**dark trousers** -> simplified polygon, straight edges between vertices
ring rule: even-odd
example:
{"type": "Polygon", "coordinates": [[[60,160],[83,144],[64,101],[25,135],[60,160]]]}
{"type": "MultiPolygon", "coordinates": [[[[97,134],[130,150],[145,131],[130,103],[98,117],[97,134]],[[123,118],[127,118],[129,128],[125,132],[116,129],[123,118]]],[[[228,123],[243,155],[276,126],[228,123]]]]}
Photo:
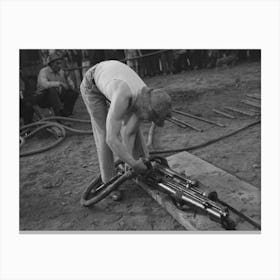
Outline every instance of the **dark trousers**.
{"type": "Polygon", "coordinates": [[[68,116],[72,114],[75,103],[79,93],[71,89],[66,90],[64,89],[63,88],[61,92],[59,92],[58,88],[51,88],[43,91],[42,93],[38,94],[36,98],[36,102],[40,107],[45,108],[53,108],[55,115],[62,116],[60,115],[68,116]]]}
{"type": "Polygon", "coordinates": [[[24,99],[20,99],[20,117],[22,117],[24,122],[24,125],[31,123],[33,119],[34,110],[31,102],[27,101],[24,99]]]}

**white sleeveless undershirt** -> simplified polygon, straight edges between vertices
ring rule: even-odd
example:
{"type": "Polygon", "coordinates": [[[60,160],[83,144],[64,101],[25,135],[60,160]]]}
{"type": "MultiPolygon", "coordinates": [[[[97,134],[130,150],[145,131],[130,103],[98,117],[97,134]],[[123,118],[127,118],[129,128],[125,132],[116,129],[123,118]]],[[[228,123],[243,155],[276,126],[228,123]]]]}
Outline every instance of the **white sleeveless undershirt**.
{"type": "Polygon", "coordinates": [[[110,83],[114,80],[120,80],[126,82],[131,91],[133,98],[132,105],[133,105],[137,95],[140,91],[146,85],[143,81],[138,75],[137,73],[124,63],[114,60],[105,61],[100,63],[96,65],[94,73],[94,80],[97,87],[105,96],[107,99],[112,100],[113,95],[115,90],[112,90],[112,83],[110,87],[110,91],[108,90],[110,83]]]}

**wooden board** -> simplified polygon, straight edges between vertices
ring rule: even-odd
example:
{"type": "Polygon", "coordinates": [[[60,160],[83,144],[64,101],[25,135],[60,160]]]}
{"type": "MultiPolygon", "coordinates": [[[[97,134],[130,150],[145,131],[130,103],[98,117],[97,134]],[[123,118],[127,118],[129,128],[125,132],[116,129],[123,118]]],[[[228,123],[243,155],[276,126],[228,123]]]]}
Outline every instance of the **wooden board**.
{"type": "Polygon", "coordinates": [[[247,100],[242,100],[241,102],[247,105],[252,106],[257,108],[261,108],[261,104],[251,101],[247,100]]]}
{"type": "MultiPolygon", "coordinates": [[[[261,220],[261,191],[252,185],[203,160],[187,152],[181,152],[167,158],[170,166],[174,170],[180,173],[185,173],[187,176],[199,181],[210,189],[218,192],[219,198],[260,224],[261,220]]],[[[205,215],[196,213],[194,210],[184,211],[179,210],[172,202],[168,196],[156,190],[153,190],[141,182],[137,181],[138,184],[146,191],[163,207],[183,226],[188,230],[201,231],[219,231],[224,230],[219,223],[212,221],[205,215]]],[[[255,227],[244,221],[239,217],[231,213],[231,217],[236,223],[236,230],[249,231],[258,231],[255,227]]]]}
{"type": "Polygon", "coordinates": [[[255,117],[255,111],[254,113],[250,111],[249,113],[248,111],[246,112],[237,108],[229,107],[225,107],[225,109],[235,112],[245,115],[253,117],[254,115],[255,117]]]}
{"type": "Polygon", "coordinates": [[[255,94],[257,93],[253,94],[248,94],[245,96],[259,100],[261,100],[261,98],[260,94],[255,94]]]}

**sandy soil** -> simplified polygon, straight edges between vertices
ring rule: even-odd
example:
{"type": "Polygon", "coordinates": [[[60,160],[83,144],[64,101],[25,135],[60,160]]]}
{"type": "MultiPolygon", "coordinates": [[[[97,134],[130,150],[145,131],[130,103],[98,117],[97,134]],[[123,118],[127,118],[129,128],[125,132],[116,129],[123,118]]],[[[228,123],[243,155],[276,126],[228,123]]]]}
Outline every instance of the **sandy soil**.
{"type": "MultiPolygon", "coordinates": [[[[100,231],[117,230],[185,230],[182,226],[176,221],[137,185],[132,182],[125,183],[121,188],[125,194],[121,202],[113,202],[109,197],[90,208],[83,208],[80,204],[80,197],[85,187],[94,176],[98,175],[98,166],[94,142],[92,135],[77,135],[69,134],[63,143],[47,152],[24,158],[20,158],[20,230],[65,230],[69,231],[78,230],[96,230],[100,231]]],[[[259,62],[238,65],[231,68],[225,68],[185,72],[180,74],[154,77],[144,80],[148,85],[154,87],[165,87],[170,92],[175,108],[225,124],[224,128],[216,126],[175,114],[176,118],[183,120],[203,129],[203,132],[180,128],[171,123],[167,122],[164,128],[157,128],[155,132],[154,149],[172,149],[191,146],[218,137],[254,121],[257,117],[244,116],[237,113],[231,113],[236,119],[229,119],[212,112],[214,108],[222,110],[224,106],[237,107],[244,110],[253,110],[253,108],[239,102],[249,94],[260,94],[261,88],[261,67],[259,62]]],[[[192,152],[199,157],[233,174],[261,189],[261,125],[256,125],[236,135],[192,152]]],[[[53,140],[47,133],[41,133],[26,144],[25,149],[39,147],[53,140]]],[[[88,119],[88,115],[80,97],[73,117],[84,119],[88,119]]],[[[85,128],[90,126],[70,124],[74,127],[85,128]]],[[[146,134],[150,125],[145,123],[144,127],[146,134]]]]}

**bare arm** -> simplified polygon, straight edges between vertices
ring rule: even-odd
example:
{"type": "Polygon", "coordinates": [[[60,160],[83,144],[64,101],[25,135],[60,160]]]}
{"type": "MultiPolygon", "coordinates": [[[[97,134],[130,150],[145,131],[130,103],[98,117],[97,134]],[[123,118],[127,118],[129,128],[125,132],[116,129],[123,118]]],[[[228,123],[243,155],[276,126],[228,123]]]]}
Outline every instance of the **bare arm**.
{"type": "Polygon", "coordinates": [[[131,93],[129,88],[126,84],[120,83],[118,87],[114,93],[114,97],[111,103],[107,118],[106,125],[106,139],[107,143],[112,150],[121,160],[125,162],[132,167],[135,171],[140,173],[146,171],[146,167],[141,160],[135,160],[132,154],[132,150],[134,146],[135,138],[135,134],[138,130],[138,118],[135,116],[131,118],[130,122],[130,130],[126,132],[125,139],[121,139],[121,132],[122,124],[127,114],[131,93]]]}
{"type": "Polygon", "coordinates": [[[138,159],[140,157],[138,156],[143,156],[148,159],[149,155],[148,150],[145,141],[140,124],[139,119],[133,114],[128,121],[123,132],[123,142],[129,153],[133,155],[134,159],[138,159]]]}
{"type": "Polygon", "coordinates": [[[59,87],[60,86],[60,82],[58,81],[49,81],[47,77],[47,75],[44,69],[44,68],[39,72],[38,79],[38,88],[41,89],[46,89],[55,87],[59,87]]]}
{"type": "Polygon", "coordinates": [[[122,142],[121,135],[120,130],[121,132],[122,123],[127,113],[130,95],[130,91],[127,85],[120,84],[114,93],[114,97],[111,103],[107,118],[106,125],[106,139],[107,143],[112,150],[119,158],[133,167],[136,163],[132,156],[122,142]]]}
{"type": "Polygon", "coordinates": [[[122,132],[122,141],[127,150],[134,158],[135,160],[135,156],[133,153],[134,148],[135,144],[136,136],[138,131],[139,125],[139,121],[137,117],[133,114],[127,122],[122,132]]]}
{"type": "Polygon", "coordinates": [[[149,157],[149,152],[144,136],[141,128],[140,126],[138,131],[142,147],[144,154],[144,156],[147,160],[149,157]]]}

